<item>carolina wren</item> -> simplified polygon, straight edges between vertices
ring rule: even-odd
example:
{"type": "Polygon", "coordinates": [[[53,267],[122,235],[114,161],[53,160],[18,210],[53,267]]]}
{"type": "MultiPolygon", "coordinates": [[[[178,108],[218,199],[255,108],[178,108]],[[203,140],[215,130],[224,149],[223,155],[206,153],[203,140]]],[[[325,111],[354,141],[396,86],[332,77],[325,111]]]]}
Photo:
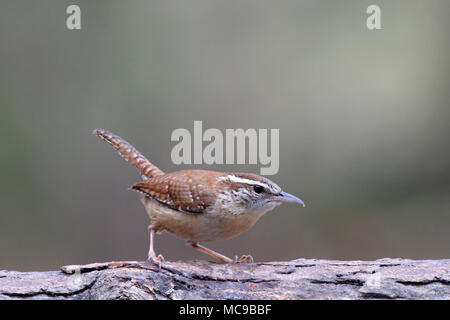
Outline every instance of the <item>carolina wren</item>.
{"type": "Polygon", "coordinates": [[[150,235],[150,244],[148,259],[153,262],[159,264],[163,261],[163,257],[154,252],[154,239],[155,233],[166,231],[185,240],[189,245],[226,263],[253,262],[253,258],[249,255],[245,255],[240,258],[231,259],[199,244],[201,242],[232,238],[244,232],[253,226],[260,217],[283,202],[294,202],[304,206],[303,200],[281,190],[277,184],[266,178],[251,173],[227,173],[204,170],[182,170],[166,174],[153,164],[125,140],[112,133],[102,129],[96,129],[93,133],[110,144],[124,158],[138,169],[144,180],[135,184],[130,188],[141,193],[141,200],[151,220],[149,227],[150,235]]]}

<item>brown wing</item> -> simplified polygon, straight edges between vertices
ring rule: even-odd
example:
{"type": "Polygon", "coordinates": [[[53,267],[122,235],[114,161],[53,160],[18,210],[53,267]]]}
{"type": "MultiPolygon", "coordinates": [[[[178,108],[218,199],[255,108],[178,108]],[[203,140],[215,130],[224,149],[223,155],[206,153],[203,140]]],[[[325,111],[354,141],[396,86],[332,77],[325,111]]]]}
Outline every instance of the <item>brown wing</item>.
{"type": "Polygon", "coordinates": [[[152,178],[135,184],[132,189],[140,192],[152,199],[175,210],[181,211],[189,213],[198,214],[205,212],[207,208],[215,203],[215,197],[214,193],[211,189],[211,179],[216,179],[215,174],[211,175],[211,171],[191,170],[185,170],[154,177],[152,178]]]}

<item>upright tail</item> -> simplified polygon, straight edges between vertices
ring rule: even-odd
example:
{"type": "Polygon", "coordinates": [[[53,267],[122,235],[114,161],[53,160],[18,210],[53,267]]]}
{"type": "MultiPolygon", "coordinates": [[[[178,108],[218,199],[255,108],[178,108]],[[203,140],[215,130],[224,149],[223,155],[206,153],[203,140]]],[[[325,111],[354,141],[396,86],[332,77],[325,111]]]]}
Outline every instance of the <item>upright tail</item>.
{"type": "Polygon", "coordinates": [[[103,129],[95,129],[92,133],[96,135],[101,139],[107,142],[127,161],[137,168],[140,173],[148,178],[151,178],[159,175],[163,175],[165,173],[154,165],[136,149],[126,141],[120,137],[110,132],[103,129]]]}

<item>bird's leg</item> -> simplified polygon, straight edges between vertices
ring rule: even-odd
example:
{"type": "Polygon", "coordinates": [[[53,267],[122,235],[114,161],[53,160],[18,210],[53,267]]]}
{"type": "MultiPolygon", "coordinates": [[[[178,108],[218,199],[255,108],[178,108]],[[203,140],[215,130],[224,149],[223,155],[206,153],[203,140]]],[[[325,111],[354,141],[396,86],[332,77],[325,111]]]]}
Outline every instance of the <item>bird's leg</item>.
{"type": "Polygon", "coordinates": [[[164,262],[164,257],[161,255],[156,255],[155,251],[154,250],[154,241],[155,231],[149,226],[150,235],[150,239],[148,257],[148,261],[156,264],[159,265],[163,262],[164,262]]]}
{"type": "Polygon", "coordinates": [[[205,247],[197,243],[189,242],[188,243],[191,247],[209,255],[225,263],[234,263],[238,262],[236,259],[236,261],[225,256],[215,251],[205,247]]]}

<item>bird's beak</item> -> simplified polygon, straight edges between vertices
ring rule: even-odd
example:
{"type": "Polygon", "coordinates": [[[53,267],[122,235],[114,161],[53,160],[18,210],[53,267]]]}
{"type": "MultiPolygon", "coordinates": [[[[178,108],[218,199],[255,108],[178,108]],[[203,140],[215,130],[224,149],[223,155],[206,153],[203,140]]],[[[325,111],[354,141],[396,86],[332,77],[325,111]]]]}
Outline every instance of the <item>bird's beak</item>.
{"type": "Polygon", "coordinates": [[[303,201],[299,198],[293,195],[286,192],[281,192],[277,200],[281,201],[282,202],[291,202],[298,203],[302,206],[305,207],[305,205],[303,201]]]}

